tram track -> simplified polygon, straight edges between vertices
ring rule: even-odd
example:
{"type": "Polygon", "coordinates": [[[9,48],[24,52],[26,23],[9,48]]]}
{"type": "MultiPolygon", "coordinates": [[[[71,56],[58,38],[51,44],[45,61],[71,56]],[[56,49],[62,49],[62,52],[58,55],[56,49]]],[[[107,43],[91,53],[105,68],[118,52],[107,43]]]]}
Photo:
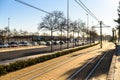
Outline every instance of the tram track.
{"type": "Polygon", "coordinates": [[[95,80],[93,79],[98,80],[106,80],[109,69],[110,64],[112,59],[113,53],[114,53],[113,50],[112,51],[108,51],[103,54],[102,56],[98,56],[93,59],[81,68],[79,69],[70,76],[67,80],[93,80],[91,79],[95,80]],[[100,73],[102,74],[102,79],[101,77],[95,77],[95,75],[100,74],[100,73]],[[106,74],[105,72],[104,74],[100,72],[104,71],[103,69],[106,69],[107,67],[106,74]],[[106,58],[108,59],[106,60],[105,61],[106,58]],[[91,62],[92,64],[93,65],[90,64],[91,62]],[[109,60],[108,58],[109,57],[109,60]]]}
{"type": "MultiPolygon", "coordinates": [[[[73,53],[73,54],[70,54],[68,55],[69,56],[63,59],[57,60],[55,62],[52,62],[49,64],[33,70],[32,70],[23,74],[11,78],[10,80],[19,80],[20,79],[20,80],[33,80],[35,78],[39,76],[43,75],[48,72],[50,71],[53,70],[77,58],[82,57],[82,55],[87,55],[94,52],[95,51],[95,49],[90,49],[90,51],[85,51],[80,53],[76,53],[77,54],[73,53]],[[32,77],[28,76],[31,75],[31,74],[36,73],[32,77]],[[71,58],[71,56],[75,56],[71,58]],[[26,77],[27,75],[28,77],[26,77]],[[90,52],[88,53],[88,52],[90,52]]],[[[97,50],[97,49],[96,49],[97,50]]],[[[64,56],[63,56],[64,57],[64,56]]]]}

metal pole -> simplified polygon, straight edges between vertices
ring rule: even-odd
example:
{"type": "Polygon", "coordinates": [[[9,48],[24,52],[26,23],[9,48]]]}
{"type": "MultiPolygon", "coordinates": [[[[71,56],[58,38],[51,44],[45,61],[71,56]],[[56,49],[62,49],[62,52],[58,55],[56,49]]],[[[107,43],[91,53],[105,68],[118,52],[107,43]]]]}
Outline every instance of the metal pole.
{"type": "Polygon", "coordinates": [[[102,21],[100,21],[100,48],[102,48],[102,21]]]}
{"type": "Polygon", "coordinates": [[[67,48],[69,48],[69,0],[67,0],[67,48]]]}
{"type": "Polygon", "coordinates": [[[9,24],[10,18],[8,18],[8,27],[9,29],[9,24]]]}
{"type": "Polygon", "coordinates": [[[88,40],[88,35],[89,31],[88,33],[89,25],[89,18],[88,14],[86,14],[87,16],[87,43],[89,39],[88,40]]]}
{"type": "Polygon", "coordinates": [[[10,24],[10,18],[8,18],[8,28],[7,32],[8,44],[9,42],[9,36],[10,24]]]}
{"type": "Polygon", "coordinates": [[[115,31],[113,27],[112,30],[113,36],[112,34],[113,38],[113,42],[114,40],[114,31],[115,31]]]}
{"type": "Polygon", "coordinates": [[[117,39],[116,34],[116,29],[114,35],[115,33],[115,44],[116,42],[116,37],[117,39]]]}

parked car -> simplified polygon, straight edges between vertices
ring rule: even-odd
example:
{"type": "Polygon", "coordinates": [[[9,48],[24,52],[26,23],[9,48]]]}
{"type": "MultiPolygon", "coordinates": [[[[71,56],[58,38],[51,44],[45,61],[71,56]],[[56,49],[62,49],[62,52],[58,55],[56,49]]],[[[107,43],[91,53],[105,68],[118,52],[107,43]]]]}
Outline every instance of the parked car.
{"type": "Polygon", "coordinates": [[[52,41],[53,46],[54,45],[58,45],[60,43],[57,41],[52,41]]]}
{"type": "Polygon", "coordinates": [[[40,44],[36,43],[38,42],[32,42],[32,45],[36,45],[35,46],[40,44]]]}
{"type": "Polygon", "coordinates": [[[30,43],[26,41],[23,41],[19,43],[19,46],[30,46],[30,43]]]}
{"type": "Polygon", "coordinates": [[[64,44],[64,41],[61,41],[58,43],[63,44],[64,44]]]}
{"type": "Polygon", "coordinates": [[[17,47],[18,46],[18,42],[11,42],[9,43],[10,47],[17,47]]]}
{"type": "Polygon", "coordinates": [[[6,44],[0,44],[0,48],[5,48],[10,47],[9,44],[5,43],[6,44]]]}
{"type": "Polygon", "coordinates": [[[44,41],[40,41],[39,44],[42,45],[46,45],[46,42],[44,41]]]}
{"type": "Polygon", "coordinates": [[[48,46],[52,45],[52,42],[51,41],[47,41],[46,44],[48,46]]]}

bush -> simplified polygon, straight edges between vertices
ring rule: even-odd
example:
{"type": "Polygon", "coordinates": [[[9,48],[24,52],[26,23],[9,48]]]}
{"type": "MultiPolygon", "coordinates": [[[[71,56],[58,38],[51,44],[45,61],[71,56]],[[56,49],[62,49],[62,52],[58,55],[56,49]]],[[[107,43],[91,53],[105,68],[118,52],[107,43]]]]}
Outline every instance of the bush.
{"type": "Polygon", "coordinates": [[[6,67],[5,69],[3,65],[0,65],[0,75],[7,74],[8,73],[6,69],[6,67]]]}

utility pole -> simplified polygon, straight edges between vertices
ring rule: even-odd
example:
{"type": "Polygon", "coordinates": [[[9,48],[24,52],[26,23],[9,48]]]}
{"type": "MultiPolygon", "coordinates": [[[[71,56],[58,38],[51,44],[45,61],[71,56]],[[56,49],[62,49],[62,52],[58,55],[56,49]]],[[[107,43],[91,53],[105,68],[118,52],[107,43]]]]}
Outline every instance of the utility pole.
{"type": "Polygon", "coordinates": [[[9,24],[10,18],[8,18],[8,27],[9,29],[9,24]]]}
{"type": "Polygon", "coordinates": [[[100,48],[102,48],[102,21],[100,21],[100,48]]]}
{"type": "Polygon", "coordinates": [[[9,37],[10,25],[10,18],[8,16],[8,28],[7,32],[8,44],[9,42],[9,37]]]}
{"type": "Polygon", "coordinates": [[[67,48],[69,48],[69,0],[67,0],[67,48]]]}
{"type": "Polygon", "coordinates": [[[88,37],[89,33],[89,15],[87,14],[86,13],[87,17],[87,43],[89,40],[89,35],[88,37]]]}
{"type": "Polygon", "coordinates": [[[98,22],[100,23],[100,27],[93,27],[96,28],[100,28],[100,48],[102,48],[102,28],[107,28],[111,27],[104,24],[103,23],[102,21],[98,22]],[[102,26],[103,25],[105,26],[102,26]]]}
{"type": "Polygon", "coordinates": [[[116,43],[116,32],[115,28],[112,28],[112,30],[113,36],[112,34],[113,37],[112,38],[114,43],[116,43]]]}

